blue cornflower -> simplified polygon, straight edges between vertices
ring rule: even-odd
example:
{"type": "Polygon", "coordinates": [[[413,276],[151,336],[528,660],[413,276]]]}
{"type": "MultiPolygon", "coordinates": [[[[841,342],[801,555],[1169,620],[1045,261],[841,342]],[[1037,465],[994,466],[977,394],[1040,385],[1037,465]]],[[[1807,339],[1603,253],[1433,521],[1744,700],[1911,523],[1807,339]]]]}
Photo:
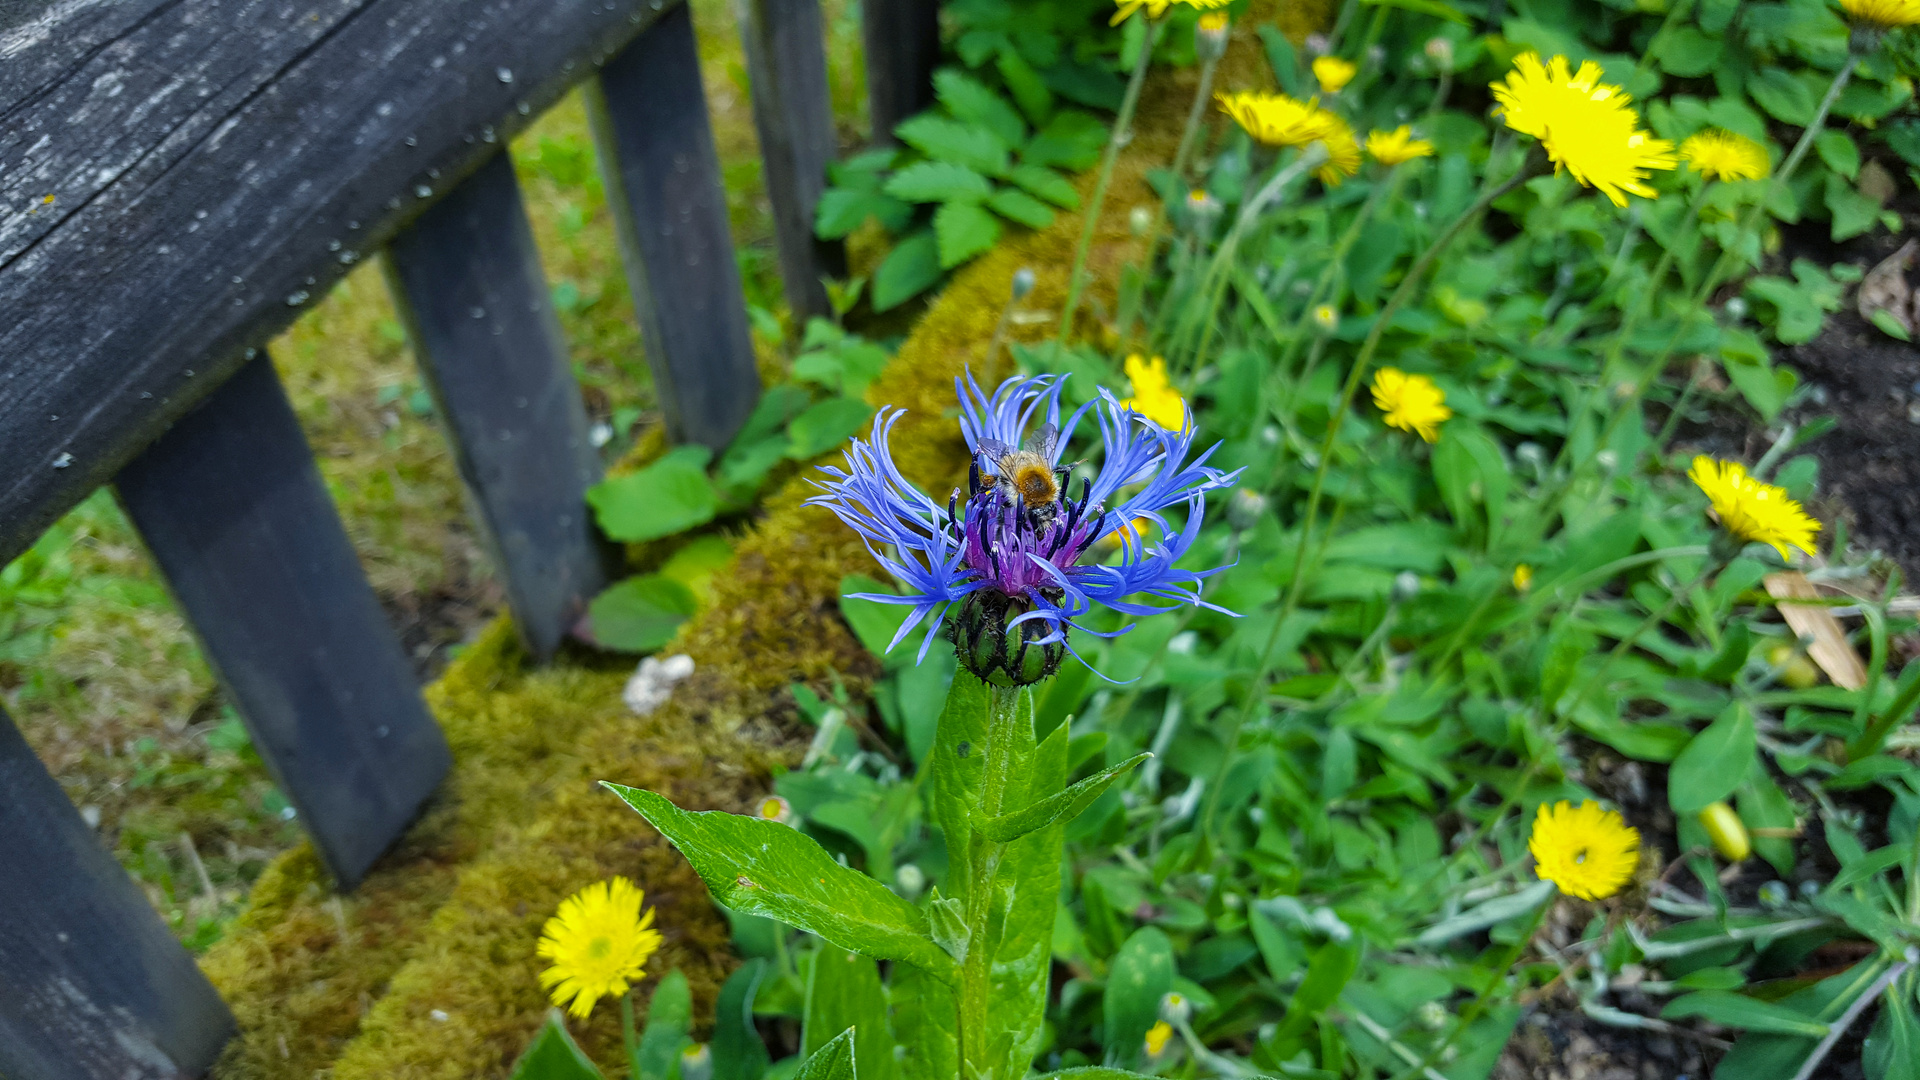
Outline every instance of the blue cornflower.
{"type": "Polygon", "coordinates": [[[1170,609],[1128,598],[1143,596],[1223,610],[1202,600],[1199,585],[1214,570],[1192,571],[1175,566],[1195,541],[1204,516],[1204,493],[1230,485],[1238,475],[1206,466],[1213,447],[1187,462],[1195,432],[1190,419],[1180,430],[1165,429],[1123,405],[1106,391],[1062,422],[1059,398],[1065,376],[1011,377],[989,398],[970,375],[955,385],[962,406],[961,429],[971,452],[968,491],[954,491],[944,508],[904,478],[893,463],[887,440],[904,411],[886,407],[877,416],[870,441],[855,439],[846,454],[846,468],[822,467],[828,478],[810,504],[827,507],[860,535],[875,558],[908,589],[906,595],[858,594],[863,599],[913,606],[889,648],[929,619],[922,659],[953,604],[962,606],[954,620],[958,654],[977,676],[1000,684],[1036,682],[1057,670],[1071,627],[1108,638],[1126,631],[1094,632],[1078,621],[1098,604],[1134,616],[1170,609]],[[1062,452],[1089,411],[1098,425],[1101,451],[1098,474],[1070,493],[1067,478],[1079,462],[1061,463],[1062,452]],[[1121,541],[1118,565],[1080,561],[1100,538],[1117,533],[1121,541]],[[1180,503],[1185,520],[1175,532],[1160,512],[1180,503]],[[1144,539],[1153,528],[1162,538],[1155,544],[1144,539]]]}

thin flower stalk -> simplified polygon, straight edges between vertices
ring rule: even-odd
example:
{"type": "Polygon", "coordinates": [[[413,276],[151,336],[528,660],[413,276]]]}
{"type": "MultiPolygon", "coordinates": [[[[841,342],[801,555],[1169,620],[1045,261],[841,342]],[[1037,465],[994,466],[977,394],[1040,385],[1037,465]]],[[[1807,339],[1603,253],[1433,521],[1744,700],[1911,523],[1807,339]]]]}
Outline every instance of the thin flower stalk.
{"type": "Polygon", "coordinates": [[[1094,191],[1084,214],[1083,228],[1077,244],[1069,279],[1068,292],[1056,339],[1063,345],[1069,340],[1083,288],[1086,257],[1099,223],[1104,201],[1120,151],[1131,141],[1133,119],[1153,52],[1158,44],[1165,24],[1149,22],[1102,160],[1094,191]]]}

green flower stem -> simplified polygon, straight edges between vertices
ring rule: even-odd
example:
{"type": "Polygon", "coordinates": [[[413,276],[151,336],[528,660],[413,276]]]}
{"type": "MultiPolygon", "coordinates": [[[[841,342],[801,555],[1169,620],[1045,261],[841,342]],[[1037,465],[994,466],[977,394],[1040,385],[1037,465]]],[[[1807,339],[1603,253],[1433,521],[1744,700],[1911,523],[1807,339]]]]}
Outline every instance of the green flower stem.
{"type": "Polygon", "coordinates": [[[1329,155],[1324,143],[1316,142],[1304,149],[1292,163],[1277,170],[1252,198],[1244,203],[1231,228],[1207,266],[1196,294],[1204,300],[1190,309],[1198,313],[1197,321],[1189,320],[1180,330],[1179,339],[1185,339],[1198,326],[1204,327],[1201,340],[1185,368],[1189,374],[1198,370],[1211,336],[1215,314],[1224,295],[1233,258],[1248,227],[1272,204],[1278,201],[1285,189],[1307,171],[1325,164],[1329,155]]]}
{"type": "Polygon", "coordinates": [[[623,1041],[632,1077],[638,1078],[641,1073],[640,1048],[636,1030],[633,994],[631,990],[625,994],[621,995],[620,1002],[623,1041]]]}
{"type": "MultiPolygon", "coordinates": [[[[989,1009],[993,952],[988,940],[994,881],[1007,845],[987,840],[976,833],[971,839],[966,900],[966,922],[970,932],[969,947],[962,962],[958,1005],[960,1069],[961,1077],[984,1076],[990,1066],[986,1023],[989,1009]]],[[[989,684],[989,709],[980,813],[988,819],[1002,814],[1014,771],[1015,726],[1019,720],[1020,688],[989,684]]]]}
{"type": "Polygon", "coordinates": [[[1201,822],[1204,833],[1210,833],[1217,812],[1220,788],[1236,757],[1241,729],[1265,700],[1265,685],[1272,672],[1276,647],[1287,620],[1299,604],[1313,534],[1335,444],[1361,382],[1386,329],[1436,259],[1468,225],[1495,201],[1536,173],[1540,158],[1531,154],[1517,171],[1503,183],[1485,188],[1479,198],[1435,239],[1412,265],[1380,313],[1357,355],[1318,452],[1319,459],[1304,515],[1292,573],[1254,678],[1248,685],[1244,707],[1232,713],[1223,736],[1224,754],[1209,789],[1201,822]]]}
{"type": "Polygon", "coordinates": [[[1498,963],[1492,966],[1486,984],[1478,995],[1462,1011],[1453,1027],[1420,1060],[1394,1076],[1393,1080],[1413,1080],[1424,1075],[1446,1052],[1485,1012],[1496,989],[1525,951],[1542,925],[1546,914],[1554,905],[1556,893],[1550,895],[1534,909],[1524,930],[1514,943],[1506,948],[1498,963]]]}
{"type": "MultiPolygon", "coordinates": [[[[1175,198],[1185,185],[1186,170],[1204,118],[1206,103],[1210,98],[1220,55],[1203,54],[1199,82],[1171,168],[1175,198]]],[[[1143,281],[1154,265],[1167,220],[1167,200],[1161,200],[1156,207],[1152,225],[1148,232],[1140,264],[1143,281]]],[[[1129,314],[1119,333],[1123,353],[1129,351],[1133,317],[1129,314]]]]}
{"type": "Polygon", "coordinates": [[[1318,336],[1310,332],[1315,309],[1323,303],[1338,303],[1340,296],[1338,284],[1342,282],[1344,261],[1365,226],[1370,223],[1379,206],[1384,202],[1396,202],[1404,183],[1406,172],[1400,165],[1391,167],[1386,183],[1377,185],[1336,244],[1306,303],[1294,334],[1286,343],[1279,359],[1274,366],[1277,373],[1283,376],[1291,371],[1291,365],[1301,342],[1318,336]]]}
{"type": "Polygon", "coordinates": [[[1064,345],[1069,339],[1082,290],[1086,258],[1100,219],[1102,207],[1120,150],[1132,140],[1131,126],[1152,54],[1159,41],[1163,27],[1150,21],[1131,75],[1105,151],[1093,194],[1087,208],[1070,275],[1068,293],[1056,340],[1064,345]]]}

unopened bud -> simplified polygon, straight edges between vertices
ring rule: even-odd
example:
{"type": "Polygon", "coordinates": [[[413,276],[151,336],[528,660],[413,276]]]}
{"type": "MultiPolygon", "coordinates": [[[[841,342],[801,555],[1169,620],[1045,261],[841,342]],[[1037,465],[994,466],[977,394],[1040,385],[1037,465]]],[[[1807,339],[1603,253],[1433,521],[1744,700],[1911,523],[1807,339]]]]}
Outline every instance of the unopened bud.
{"type": "Polygon", "coordinates": [[[1330,49],[1330,39],[1326,34],[1317,32],[1308,35],[1304,40],[1303,45],[1307,55],[1316,57],[1326,54],[1330,49]]]}
{"type": "Polygon", "coordinates": [[[1332,333],[1337,329],[1339,321],[1338,310],[1329,304],[1321,304],[1316,307],[1312,314],[1313,321],[1320,330],[1327,333],[1332,333]]]}
{"type": "Polygon", "coordinates": [[[1217,60],[1224,54],[1228,39],[1229,21],[1226,12],[1212,12],[1202,16],[1197,23],[1195,33],[1195,49],[1197,57],[1204,62],[1217,60]]]}
{"type": "Polygon", "coordinates": [[[895,871],[894,880],[895,889],[898,894],[908,899],[915,899],[926,886],[926,875],[916,864],[908,863],[899,866],[895,871]]]}
{"type": "Polygon", "coordinates": [[[1743,297],[1736,296],[1730,299],[1723,305],[1723,309],[1730,318],[1736,320],[1744,318],[1749,313],[1749,306],[1743,297]]]}
{"type": "Polygon", "coordinates": [[[1267,498],[1251,488],[1237,488],[1227,498],[1226,518],[1230,529],[1237,532],[1245,532],[1255,527],[1267,508],[1267,498]]]}
{"type": "Polygon", "coordinates": [[[1391,593],[1393,599],[1397,602],[1405,602],[1417,596],[1421,589],[1421,583],[1418,576],[1411,571],[1403,571],[1396,575],[1393,581],[1391,593]]]}
{"type": "Polygon", "coordinates": [[[1132,235],[1139,237],[1146,235],[1152,225],[1153,217],[1152,212],[1144,206],[1135,206],[1129,213],[1129,225],[1132,235]]]}
{"type": "Polygon", "coordinates": [[[1699,813],[1699,820],[1716,849],[1724,857],[1731,862],[1743,862],[1751,853],[1751,841],[1745,825],[1735,810],[1723,800],[1711,804],[1699,813]]]}
{"type": "Polygon", "coordinates": [[[1195,218],[1203,221],[1210,220],[1221,211],[1221,203],[1205,189],[1195,188],[1189,192],[1186,202],[1187,209],[1195,218]]]}
{"type": "Polygon", "coordinates": [[[1049,633],[1044,622],[1032,620],[1016,624],[1012,621],[1032,608],[1026,601],[1009,597],[993,588],[977,590],[966,597],[954,622],[956,654],[961,664],[982,680],[1000,686],[1033,685],[1055,674],[1065,656],[1064,641],[1041,642],[1049,633]]]}
{"type": "Polygon", "coordinates": [[[1770,909],[1777,909],[1786,905],[1791,900],[1791,894],[1784,882],[1773,880],[1762,884],[1757,891],[1757,899],[1763,907],[1770,909]]]}
{"type": "Polygon", "coordinates": [[[1193,1009],[1191,1001],[1178,991],[1166,993],[1162,998],[1159,1007],[1159,1016],[1161,1020],[1170,1024],[1179,1024],[1187,1022],[1192,1017],[1193,1009]]]}
{"type": "Polygon", "coordinates": [[[1420,1026],[1431,1031],[1438,1031],[1447,1025],[1449,1017],[1447,1009],[1437,1001],[1429,1001],[1424,1003],[1416,1010],[1415,1019],[1420,1026]]]}
{"type": "Polygon", "coordinates": [[[1454,61],[1454,45],[1449,39],[1442,37],[1435,37],[1428,40],[1424,47],[1425,54],[1443,71],[1451,71],[1454,61]]]}
{"type": "Polygon", "coordinates": [[[1595,457],[1596,463],[1600,465],[1602,469],[1611,472],[1617,468],[1619,463],[1619,456],[1617,452],[1611,449],[1603,449],[1596,453],[1595,457]]]}
{"type": "Polygon", "coordinates": [[[679,1058],[681,1080],[711,1080],[713,1069],[712,1055],[708,1043],[699,1043],[682,1048],[679,1058]]]}
{"type": "Polygon", "coordinates": [[[1015,301],[1021,300],[1031,293],[1035,284],[1035,274],[1030,268],[1022,267],[1013,274],[1011,281],[1011,298],[1015,301]]]}

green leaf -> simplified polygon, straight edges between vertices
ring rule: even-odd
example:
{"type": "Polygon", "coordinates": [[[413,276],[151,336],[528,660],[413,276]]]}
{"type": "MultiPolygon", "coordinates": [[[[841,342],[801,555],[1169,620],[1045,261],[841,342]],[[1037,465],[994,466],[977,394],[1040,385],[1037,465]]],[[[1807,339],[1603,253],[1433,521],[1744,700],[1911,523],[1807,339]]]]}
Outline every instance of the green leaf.
{"type": "Polygon", "coordinates": [[[1821,159],[1833,171],[1850,181],[1857,178],[1861,165],[1860,151],[1851,136],[1842,130],[1827,128],[1816,137],[1815,148],[1821,159]]]}
{"type": "Polygon", "coordinates": [[[914,202],[981,202],[992,193],[992,184],[977,171],[962,165],[936,160],[919,162],[900,171],[887,183],[886,190],[890,196],[914,202]]]}
{"type": "Polygon", "coordinates": [[[1662,68],[1669,73],[1684,78],[1698,78],[1711,72],[1719,62],[1723,46],[1722,39],[1709,36],[1690,26],[1681,25],[1673,28],[1661,37],[1655,56],[1662,68]]]}
{"type": "Polygon", "coordinates": [[[814,1067],[816,1061],[844,1059],[843,1080],[892,1080],[894,1069],[893,1038],[888,1021],[888,1001],[875,960],[825,943],[815,955],[808,977],[802,1027],[803,1074],[814,1067]],[[842,1043],[849,1044],[838,1052],[828,1053],[842,1043]]]}
{"type": "Polygon", "coordinates": [[[1031,194],[1066,209],[1078,209],[1080,205],[1079,194],[1071,182],[1053,169],[1041,165],[1021,164],[1010,171],[1008,179],[1031,194]]]}
{"type": "Polygon", "coordinates": [[[833,397],[815,404],[795,418],[789,427],[790,444],[786,456],[795,460],[807,460],[834,449],[860,430],[873,415],[874,410],[862,401],[845,397],[833,397]]]}
{"type": "Polygon", "coordinates": [[[719,508],[718,496],[704,469],[712,453],[702,446],[678,447],[650,465],[627,475],[608,479],[588,489],[586,499],[595,512],[601,530],[614,541],[633,542],[656,539],[688,530],[712,520],[719,508]]]}
{"type": "Polygon", "coordinates": [[[957,1026],[957,1012],[951,988],[920,969],[909,965],[893,968],[890,979],[890,996],[893,1004],[892,1029],[899,1048],[895,1056],[900,1080],[952,1080],[959,1075],[957,1026]]]}
{"type": "Polygon", "coordinates": [[[976,205],[960,202],[942,204],[935,213],[933,223],[938,242],[940,264],[943,269],[950,269],[990,249],[999,238],[1000,225],[993,215],[976,205]]]}
{"type": "Polygon", "coordinates": [[[1001,49],[995,65],[1023,113],[1035,124],[1044,123],[1053,113],[1054,95],[1039,75],[1017,49],[1009,47],[1001,49]]]}
{"type": "Polygon", "coordinates": [[[1108,138],[1109,127],[1088,113],[1070,109],[1059,111],[1022,151],[1021,162],[1031,165],[1051,165],[1074,171],[1087,168],[1098,162],[1108,138]]]}
{"type": "Polygon", "coordinates": [[[1028,132],[1027,125],[1013,105],[978,81],[953,68],[941,68],[933,76],[936,94],[940,102],[957,118],[986,127],[1008,146],[1017,146],[1026,140],[1028,132]]]}
{"type": "Polygon", "coordinates": [[[896,633],[912,610],[910,606],[855,598],[854,593],[892,594],[896,591],[879,580],[863,575],[846,575],[841,579],[839,606],[842,615],[864,647],[876,656],[885,657],[896,633]]]}
{"type": "Polygon", "coordinates": [[[922,112],[897,125],[894,132],[901,140],[934,160],[959,165],[990,176],[1001,176],[1008,170],[1009,145],[986,127],[922,112]]]}
{"type": "MultiPolygon", "coordinates": [[[[886,1076],[891,1073],[864,1073],[859,1061],[866,1056],[857,1054],[855,1047],[857,1033],[850,1027],[808,1055],[794,1076],[794,1080],[854,1080],[858,1077],[886,1076]]],[[[884,1045],[890,1065],[892,1051],[890,1042],[875,1041],[875,1045],[884,1045]]],[[[819,961],[816,957],[816,969],[819,961]]]]}
{"type": "Polygon", "coordinates": [[[956,975],[954,963],[931,939],[925,914],[872,878],[843,866],[811,838],[786,825],[740,815],[682,810],[655,793],[610,783],[604,783],[669,839],[688,859],[719,903],[730,908],[771,918],[814,933],[841,947],[870,956],[913,963],[950,980],[956,975]]]}
{"type": "Polygon", "coordinates": [[[602,1074],[568,1034],[559,1009],[550,1009],[545,1021],[535,1039],[514,1067],[511,1080],[602,1080],[602,1074]]]}
{"type": "Polygon", "coordinates": [[[1471,21],[1466,14],[1444,0],[1364,0],[1368,4],[1402,9],[1410,12],[1464,25],[1470,25],[1471,21]]]}
{"type": "Polygon", "coordinates": [[[1054,211],[1044,203],[1023,191],[1013,188],[1003,188],[995,193],[986,203],[989,208],[1002,216],[1028,227],[1038,229],[1047,227],[1054,221],[1054,211]]]}
{"type": "Polygon", "coordinates": [[[589,617],[594,641],[603,648],[628,652],[649,652],[659,648],[672,639],[681,624],[697,612],[698,604],[692,591],[681,583],[658,573],[629,578],[610,587],[593,600],[589,608],[589,617]]]}
{"type": "MultiPolygon", "coordinates": [[[[1745,782],[1738,790],[1736,804],[1741,819],[1754,829],[1792,829],[1797,821],[1793,805],[1758,761],[1745,782]]],[[[1793,842],[1785,836],[1754,836],[1751,841],[1754,851],[1770,864],[1784,877],[1790,874],[1795,864],[1793,842]]]]}
{"type": "Polygon", "coordinates": [[[815,234],[822,239],[840,239],[849,235],[871,218],[876,218],[891,229],[911,212],[911,207],[900,200],[877,191],[867,192],[841,188],[830,188],[821,194],[815,210],[815,234]]]}
{"type": "Polygon", "coordinates": [[[1889,336],[1901,341],[1906,342],[1911,340],[1911,336],[1890,311],[1884,308],[1877,308],[1870,313],[1870,320],[1876,327],[1889,336]]]}
{"type": "Polygon", "coordinates": [[[713,1069],[712,1080],[759,1080],[766,1073],[769,1063],[769,1054],[754,1022],[753,1006],[768,965],[764,958],[753,958],[734,970],[721,989],[716,1004],[713,1036],[710,1045],[713,1069]]]}
{"type": "Polygon", "coordinates": [[[931,229],[923,229],[904,239],[892,249],[874,273],[871,296],[875,312],[883,312],[894,308],[938,282],[942,274],[938,244],[931,229]]]}
{"type": "MultiPolygon", "coordinates": [[[[957,671],[942,711],[930,760],[927,793],[927,814],[943,835],[950,867],[966,867],[971,859],[970,841],[972,813],[980,798],[986,737],[986,719],[991,697],[990,687],[971,673],[963,669],[957,671]]],[[[966,901],[967,875],[957,874],[949,882],[951,894],[966,901]]],[[[1022,692],[1022,701],[1031,702],[1031,694],[1022,692]]]]}
{"type": "Polygon", "coordinates": [[[1328,942],[1315,953],[1309,964],[1307,972],[1289,1002],[1278,1036],[1282,1039],[1297,1038],[1311,1029],[1318,1015],[1336,1000],[1358,968],[1359,952],[1357,945],[1328,942]]]}
{"type": "Polygon", "coordinates": [[[1679,1019],[1697,1016],[1722,1025],[1753,1031],[1820,1038],[1826,1035],[1829,1027],[1791,1008],[1726,991],[1707,990],[1688,994],[1669,1003],[1661,1012],[1662,1019],[1679,1019]]]}
{"type": "Polygon", "coordinates": [[[1767,67],[1750,75],[1747,82],[1747,91],[1759,105],[1776,118],[1802,128],[1811,121],[1818,99],[1815,90],[1807,82],[1778,67],[1767,67]]]}
{"type": "Polygon", "coordinates": [[[1669,774],[1669,801],[1675,811],[1684,814],[1695,813],[1732,793],[1753,767],[1757,738],[1752,715],[1744,703],[1736,702],[1727,707],[1715,721],[1695,736],[1672,764],[1669,774]]]}
{"type": "MultiPolygon", "coordinates": [[[[1064,820],[1015,840],[1004,849],[995,881],[996,896],[1012,896],[997,942],[985,943],[994,949],[989,990],[989,1047],[1001,1048],[996,1076],[1017,1078],[1029,1070],[1047,1032],[1045,1020],[1053,954],[1053,937],[1059,906],[1065,826],[1064,820]]],[[[1018,700],[1021,746],[1016,748],[1015,775],[1026,778],[1025,790],[1017,794],[1021,801],[1031,803],[1057,792],[1066,784],[1070,733],[1065,725],[1058,726],[1040,746],[1032,747],[1032,692],[1022,691],[1018,700]]]]}
{"type": "Polygon", "coordinates": [[[1878,223],[1881,209],[1879,204],[1863,195],[1851,184],[1838,175],[1829,173],[1824,190],[1824,202],[1832,216],[1830,238],[1837,242],[1867,233],[1878,223]]]}
{"type": "Polygon", "coordinates": [[[975,830],[990,840],[997,842],[1009,842],[1057,822],[1070,822],[1102,795],[1118,778],[1152,757],[1152,753],[1141,753],[1018,811],[990,819],[972,818],[975,830]]]}
{"type": "Polygon", "coordinates": [[[1915,977],[1911,971],[1896,980],[1883,997],[1879,1016],[1867,1037],[1862,1055],[1866,1076],[1874,1080],[1920,1080],[1920,1017],[1915,1014],[1915,977]]]}
{"type": "Polygon", "coordinates": [[[1104,1023],[1104,1042],[1108,1060],[1126,1063],[1138,1061],[1143,1055],[1143,1040],[1148,1030],[1157,1019],[1161,1000],[1172,988],[1175,966],[1172,943],[1163,931],[1148,925],[1136,930],[1121,947],[1112,960],[1102,1003],[1104,1023]]]}
{"type": "Polygon", "coordinates": [[[679,1054],[689,1038],[692,1016],[692,1009],[689,985],[683,973],[677,969],[662,978],[653,993],[648,1006],[646,1027],[639,1040],[634,1059],[634,1072],[637,1080],[670,1080],[679,1054]]]}

